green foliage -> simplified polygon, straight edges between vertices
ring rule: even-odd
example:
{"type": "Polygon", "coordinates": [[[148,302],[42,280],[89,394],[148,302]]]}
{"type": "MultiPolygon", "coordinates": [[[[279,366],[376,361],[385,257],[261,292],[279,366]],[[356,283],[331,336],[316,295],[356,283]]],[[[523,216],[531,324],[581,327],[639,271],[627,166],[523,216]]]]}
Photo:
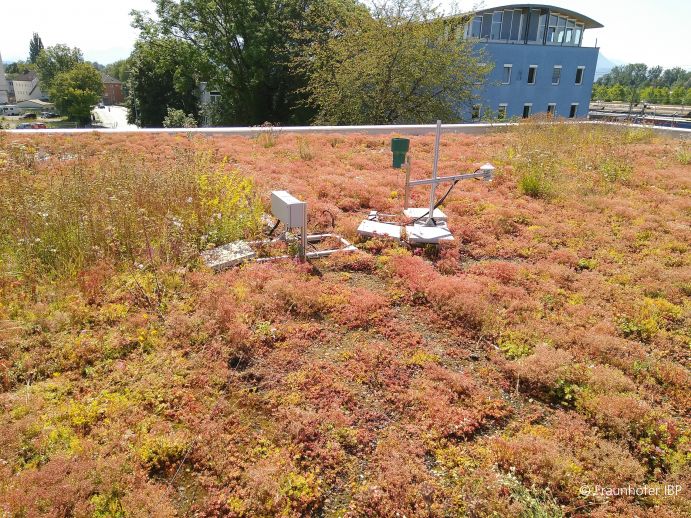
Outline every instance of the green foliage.
{"type": "Polygon", "coordinates": [[[310,146],[308,141],[303,138],[299,138],[298,143],[299,155],[302,160],[309,161],[313,159],[315,155],[310,146]]]}
{"type": "Polygon", "coordinates": [[[679,67],[663,70],[662,67],[653,67],[649,69],[644,63],[631,64],[616,66],[607,74],[598,79],[597,84],[609,86],[619,84],[634,87],[650,86],[671,88],[678,86],[691,87],[691,72],[679,67]]]}
{"type": "Polygon", "coordinates": [[[104,70],[105,73],[119,80],[125,84],[128,80],[129,76],[129,59],[122,59],[124,60],[119,60],[106,66],[104,70]]]}
{"type": "Polygon", "coordinates": [[[234,171],[229,171],[224,163],[215,164],[211,152],[193,152],[182,155],[169,167],[159,168],[153,163],[142,163],[140,158],[123,153],[108,153],[100,160],[87,166],[81,162],[55,173],[52,182],[45,182],[25,165],[35,149],[12,150],[12,158],[0,166],[0,185],[3,195],[0,205],[0,252],[5,268],[31,271],[34,267],[41,271],[64,272],[77,271],[100,260],[128,261],[130,265],[155,261],[188,263],[196,260],[198,251],[213,243],[225,243],[257,232],[262,209],[256,197],[253,182],[234,171]]]}
{"type": "Polygon", "coordinates": [[[37,33],[34,33],[30,42],[29,53],[29,63],[36,63],[37,60],[40,53],[44,48],[43,42],[40,37],[37,33]]]}
{"type": "Polygon", "coordinates": [[[594,270],[597,265],[597,260],[590,258],[580,258],[575,268],[580,271],[589,270],[594,270]]]}
{"type": "Polygon", "coordinates": [[[92,107],[97,103],[103,94],[104,88],[100,74],[91,64],[79,63],[67,71],[58,73],[53,79],[49,90],[51,98],[59,112],[81,122],[86,122],[90,120],[92,107]]]}
{"type": "Polygon", "coordinates": [[[186,443],[176,437],[160,436],[149,438],[139,447],[137,452],[140,459],[144,466],[153,474],[161,474],[181,461],[187,448],[186,443]]]}
{"type": "Polygon", "coordinates": [[[503,485],[509,489],[512,497],[520,506],[520,511],[519,518],[562,518],[564,514],[557,501],[549,491],[544,489],[533,487],[529,489],[524,486],[512,472],[502,478],[503,485]]]}
{"type": "Polygon", "coordinates": [[[683,308],[662,298],[645,298],[633,315],[623,315],[619,317],[618,323],[619,331],[624,337],[636,339],[645,342],[650,342],[655,335],[662,331],[669,331],[674,329],[678,323],[682,321],[683,317],[683,308]]]}
{"type": "MultiPolygon", "coordinates": [[[[370,12],[361,8],[339,10],[340,3],[328,3],[334,10],[338,37],[325,38],[311,32],[304,38],[311,42],[297,58],[297,63],[309,80],[306,88],[311,103],[318,111],[317,121],[326,124],[366,124],[419,123],[437,119],[458,120],[458,104],[470,101],[474,84],[482,79],[489,68],[480,64],[480,59],[470,43],[459,37],[468,18],[461,16],[443,17],[430,1],[411,3],[401,0],[374,4],[370,12]]],[[[307,15],[322,21],[324,14],[320,7],[307,15]]]]}
{"type": "Polygon", "coordinates": [[[678,150],[676,154],[676,157],[679,163],[683,165],[691,165],[691,146],[686,145],[682,145],[678,150]]]}
{"type": "Polygon", "coordinates": [[[519,179],[519,188],[522,193],[534,198],[549,199],[553,194],[553,186],[551,181],[548,176],[537,168],[532,169],[524,172],[519,179]]]}
{"type": "Polygon", "coordinates": [[[65,45],[60,44],[46,48],[40,51],[36,60],[36,66],[42,87],[45,91],[49,91],[52,87],[54,79],[61,73],[67,72],[80,63],[84,61],[82,51],[77,48],[71,48],[65,45]]]}
{"type": "Polygon", "coordinates": [[[118,491],[113,491],[105,494],[97,494],[91,497],[90,502],[93,508],[92,514],[92,518],[126,518],[127,514],[124,509],[120,500],[121,496],[118,491]]]}
{"type": "Polygon", "coordinates": [[[604,159],[600,164],[600,169],[605,180],[611,183],[627,180],[630,176],[632,171],[632,166],[623,159],[618,159],[613,157],[604,159]]]}
{"type": "Polygon", "coordinates": [[[271,124],[266,123],[261,126],[265,129],[257,135],[257,142],[264,148],[273,148],[277,144],[278,140],[278,133],[271,124]]]}
{"type": "Polygon", "coordinates": [[[592,99],[603,101],[631,101],[636,102],[640,100],[657,104],[690,104],[687,99],[691,100],[691,72],[678,67],[665,70],[658,66],[648,69],[645,64],[638,63],[614,67],[610,72],[599,79],[593,87],[592,99]]]}
{"type": "Polygon", "coordinates": [[[167,114],[163,121],[163,127],[168,128],[197,128],[197,123],[192,114],[187,114],[182,110],[175,109],[168,107],[167,114]]]}
{"type": "MultiPolygon", "coordinates": [[[[210,2],[206,0],[156,0],[156,19],[149,18],[143,13],[135,13],[134,25],[142,30],[145,38],[150,39],[174,34],[184,41],[192,41],[211,66],[207,79],[221,91],[223,101],[217,108],[216,121],[225,124],[257,125],[266,122],[306,122],[310,113],[300,105],[305,96],[297,92],[305,81],[291,64],[292,56],[302,51],[295,41],[295,30],[305,23],[304,14],[313,6],[323,6],[323,0],[291,0],[280,2],[217,0],[210,2]]],[[[167,102],[163,104],[191,111],[190,110],[167,102]]],[[[180,63],[181,74],[188,64],[180,63]]]]}
{"type": "Polygon", "coordinates": [[[170,37],[163,37],[140,40],[136,43],[134,51],[128,60],[126,69],[128,96],[126,100],[129,122],[142,127],[162,127],[170,109],[179,110],[195,119],[199,117],[198,98],[198,84],[205,73],[207,63],[198,50],[190,43],[170,37]]]}
{"type": "Polygon", "coordinates": [[[533,346],[527,338],[520,333],[512,332],[508,332],[501,336],[498,343],[500,350],[510,359],[516,359],[524,357],[530,354],[533,350],[533,346]]]}
{"type": "MultiPolygon", "coordinates": [[[[34,64],[26,62],[20,60],[13,63],[5,64],[5,71],[7,75],[15,74],[20,75],[28,73],[32,71],[36,68],[34,64]]],[[[10,77],[7,78],[10,79],[10,77]]]]}
{"type": "Polygon", "coordinates": [[[576,404],[581,388],[578,384],[566,379],[559,379],[554,386],[551,387],[550,392],[551,399],[555,402],[564,406],[571,407],[576,404]]]}

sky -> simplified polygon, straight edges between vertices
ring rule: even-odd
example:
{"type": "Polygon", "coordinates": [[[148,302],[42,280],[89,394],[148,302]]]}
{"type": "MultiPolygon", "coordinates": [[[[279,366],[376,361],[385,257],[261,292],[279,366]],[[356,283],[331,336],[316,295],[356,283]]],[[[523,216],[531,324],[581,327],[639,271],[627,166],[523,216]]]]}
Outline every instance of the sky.
{"type": "MultiPolygon", "coordinates": [[[[27,58],[29,43],[33,32],[37,32],[46,46],[61,43],[81,48],[86,60],[106,64],[129,56],[138,32],[131,27],[129,13],[132,9],[153,10],[152,0],[34,0],[31,5],[31,16],[21,16],[12,23],[3,22],[0,31],[0,52],[5,63],[27,58]]],[[[553,0],[550,5],[561,6],[588,16],[603,24],[605,28],[585,30],[584,45],[593,46],[597,42],[602,54],[615,63],[643,62],[650,66],[661,65],[666,68],[678,66],[691,70],[691,44],[688,37],[688,25],[691,18],[691,0],[553,0]]],[[[490,7],[515,3],[510,0],[486,0],[482,2],[470,0],[438,0],[445,8],[455,3],[463,10],[472,10],[475,6],[490,7]]]]}

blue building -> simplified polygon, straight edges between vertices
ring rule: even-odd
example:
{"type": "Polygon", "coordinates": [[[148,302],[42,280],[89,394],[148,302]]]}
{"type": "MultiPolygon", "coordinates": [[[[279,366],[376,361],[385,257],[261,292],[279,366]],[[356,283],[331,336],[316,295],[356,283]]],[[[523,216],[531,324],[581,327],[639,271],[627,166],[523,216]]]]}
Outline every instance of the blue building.
{"type": "Polygon", "coordinates": [[[494,69],[488,75],[478,93],[480,98],[472,108],[471,118],[478,119],[489,114],[497,118],[526,117],[538,113],[551,113],[557,116],[573,118],[587,116],[599,49],[595,47],[582,47],[583,34],[586,29],[603,27],[600,23],[586,16],[560,7],[538,4],[515,4],[479,10],[466,28],[465,38],[477,41],[477,48],[482,49],[486,60],[494,65],[494,69]]]}

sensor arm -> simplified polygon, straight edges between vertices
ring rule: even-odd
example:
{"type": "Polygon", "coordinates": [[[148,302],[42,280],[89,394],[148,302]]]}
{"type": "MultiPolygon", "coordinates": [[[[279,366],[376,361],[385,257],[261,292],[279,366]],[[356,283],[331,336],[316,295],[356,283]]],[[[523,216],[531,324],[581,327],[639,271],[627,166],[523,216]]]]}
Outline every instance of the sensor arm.
{"type": "Polygon", "coordinates": [[[481,169],[473,173],[461,174],[459,175],[445,176],[434,178],[410,181],[409,183],[410,187],[414,186],[434,184],[445,182],[453,182],[470,179],[482,179],[488,181],[492,180],[494,167],[490,166],[490,167],[483,166],[481,169]]]}

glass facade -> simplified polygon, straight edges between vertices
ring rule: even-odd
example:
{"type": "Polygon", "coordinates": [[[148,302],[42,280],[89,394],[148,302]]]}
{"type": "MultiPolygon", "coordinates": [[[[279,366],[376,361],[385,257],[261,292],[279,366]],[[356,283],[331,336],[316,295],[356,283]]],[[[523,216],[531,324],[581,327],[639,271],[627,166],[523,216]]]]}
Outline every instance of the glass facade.
{"type": "Polygon", "coordinates": [[[507,9],[488,12],[475,16],[466,29],[466,35],[472,38],[485,39],[499,41],[570,46],[581,46],[584,27],[584,23],[557,12],[552,12],[545,8],[539,9],[520,8],[522,9],[507,9]]]}

